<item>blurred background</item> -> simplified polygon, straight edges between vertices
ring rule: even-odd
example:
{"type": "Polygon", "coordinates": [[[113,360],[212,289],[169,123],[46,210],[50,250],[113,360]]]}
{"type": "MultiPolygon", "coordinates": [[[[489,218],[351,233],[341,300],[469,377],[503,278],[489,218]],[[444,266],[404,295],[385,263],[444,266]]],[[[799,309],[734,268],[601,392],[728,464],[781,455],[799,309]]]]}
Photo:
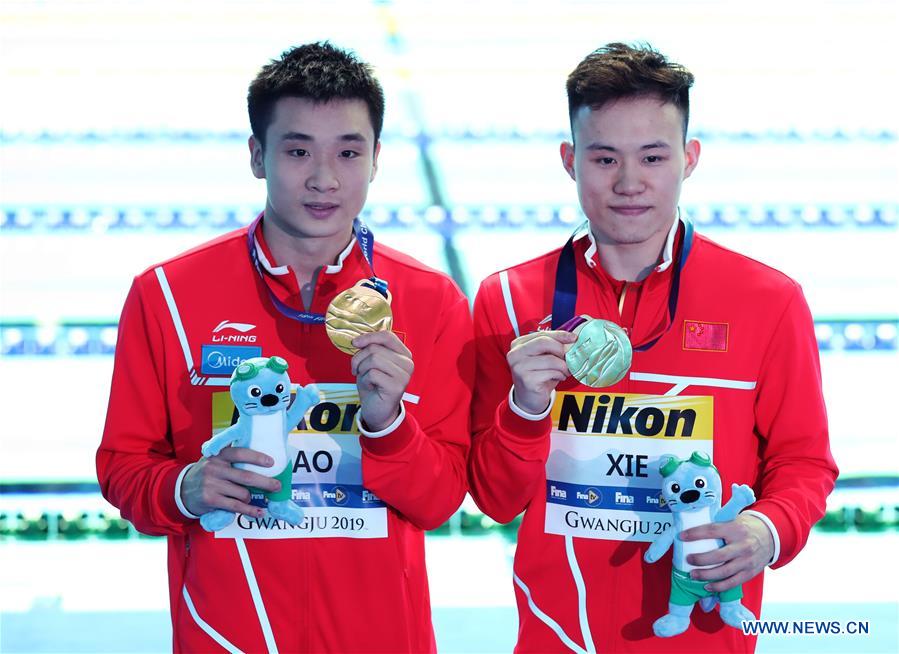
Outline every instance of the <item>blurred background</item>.
{"type": "MultiPolygon", "coordinates": [[[[899,549],[899,423],[894,416],[899,395],[899,227],[899,115],[897,111],[896,2],[876,0],[544,2],[84,2],[5,0],[0,5],[0,393],[3,403],[0,467],[0,647],[3,652],[152,652],[170,650],[164,540],[140,536],[98,494],[93,459],[104,421],[119,312],[133,276],[151,264],[252,220],[264,205],[265,187],[249,171],[245,90],[260,66],[294,44],[327,38],[375,65],[388,99],[379,171],[363,216],[381,240],[451,274],[471,298],[487,274],[562,244],[581,219],[573,183],[559,164],[558,143],[569,136],[564,78],[583,56],[608,41],[647,41],[694,72],[690,134],[703,142],[701,163],[684,188],[681,207],[709,237],[786,272],[802,284],[815,318],[834,453],[842,473],[826,514],[795,563],[767,575],[763,618],[870,620],[868,636],[762,637],[758,652],[899,652],[896,553],[899,549]]],[[[428,557],[438,643],[442,652],[511,652],[517,627],[510,571],[516,525],[500,526],[480,514],[469,499],[451,521],[428,536],[428,557]]]]}

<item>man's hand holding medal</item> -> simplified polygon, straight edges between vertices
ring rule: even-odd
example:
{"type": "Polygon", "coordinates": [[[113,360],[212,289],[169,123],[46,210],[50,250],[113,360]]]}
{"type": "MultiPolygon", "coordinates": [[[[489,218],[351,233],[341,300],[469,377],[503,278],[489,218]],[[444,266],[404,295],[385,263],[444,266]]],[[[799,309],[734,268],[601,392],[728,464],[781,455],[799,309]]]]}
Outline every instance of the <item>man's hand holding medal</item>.
{"type": "Polygon", "coordinates": [[[516,406],[529,414],[540,415],[548,409],[552,392],[559,383],[572,374],[582,384],[597,388],[614,385],[626,375],[631,365],[632,351],[630,341],[622,328],[610,321],[582,316],[577,316],[556,330],[536,332],[519,337],[512,342],[507,358],[513,378],[513,397],[516,406]]]}
{"type": "Polygon", "coordinates": [[[338,294],[328,307],[325,324],[328,335],[335,347],[352,356],[351,370],[356,377],[361,406],[361,423],[366,430],[373,432],[381,431],[391,425],[400,413],[400,403],[414,369],[411,352],[392,331],[391,294],[372,280],[361,280],[356,285],[338,294]]]}

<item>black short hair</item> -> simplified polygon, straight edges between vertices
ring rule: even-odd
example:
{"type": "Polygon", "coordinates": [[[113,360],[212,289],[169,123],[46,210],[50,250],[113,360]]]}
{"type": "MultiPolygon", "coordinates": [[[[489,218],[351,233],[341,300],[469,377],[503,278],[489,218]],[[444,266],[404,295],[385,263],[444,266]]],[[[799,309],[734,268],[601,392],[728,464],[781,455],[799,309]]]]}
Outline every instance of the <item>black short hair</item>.
{"type": "Polygon", "coordinates": [[[576,113],[583,106],[598,109],[609,102],[619,99],[646,96],[656,96],[662,101],[674,104],[683,114],[683,132],[686,139],[689,116],[689,90],[694,81],[694,76],[685,67],[673,62],[647,44],[633,46],[622,43],[611,43],[596,50],[583,59],[569,76],[566,83],[569,108],[569,117],[572,124],[576,113]]]}
{"type": "Polygon", "coordinates": [[[367,106],[374,132],[375,144],[379,139],[383,124],[385,100],[382,87],[374,75],[372,67],[358,59],[353,53],[336,47],[327,42],[317,42],[292,48],[282,53],[281,57],[263,66],[248,88],[248,110],[253,135],[264,148],[266,130],[272,121],[275,104],[283,97],[303,98],[322,103],[335,99],[350,100],[362,100],[367,106]]]}

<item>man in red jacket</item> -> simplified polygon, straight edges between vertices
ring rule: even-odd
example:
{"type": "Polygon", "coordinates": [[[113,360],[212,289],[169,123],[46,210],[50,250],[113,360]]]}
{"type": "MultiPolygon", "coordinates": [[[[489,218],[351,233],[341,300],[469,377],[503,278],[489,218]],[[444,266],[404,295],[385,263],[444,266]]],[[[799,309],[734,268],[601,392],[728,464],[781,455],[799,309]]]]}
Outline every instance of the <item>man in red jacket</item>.
{"type": "Polygon", "coordinates": [[[106,427],[96,460],[102,492],[141,532],[168,536],[170,595],[175,651],[426,652],[435,650],[424,556],[424,531],[442,524],[458,507],[467,489],[465,463],[469,447],[468,409],[474,365],[468,302],[450,278],[378,242],[358,219],[377,168],[384,104],[383,93],[369,66],[327,43],[295,47],[262,69],[249,88],[251,169],[268,187],[265,211],[254,223],[152,267],[136,277],[122,313],[106,427]],[[303,509],[304,519],[296,527],[265,515],[263,500],[248,490],[279,491],[279,479],[234,467],[235,462],[268,467],[274,462],[261,452],[231,446],[215,456],[201,457],[201,444],[237,419],[227,388],[232,371],[247,358],[276,355],[285,359],[292,383],[316,385],[322,398],[289,434],[290,498],[303,509]],[[327,305],[341,292],[365,279],[388,282],[394,329],[355,337],[356,354],[350,357],[330,343],[323,324],[327,305]],[[198,517],[218,508],[238,514],[234,522],[213,534],[201,528],[198,517]]]}
{"type": "Polygon", "coordinates": [[[669,611],[671,558],[649,565],[642,559],[649,543],[671,524],[671,515],[660,501],[660,464],[669,454],[686,460],[694,450],[711,457],[722,478],[726,503],[733,483],[751,485],[758,500],[733,521],[695,527],[682,532],[685,572],[715,594],[743,585],[743,604],[758,616],[761,604],[763,568],[784,566],[802,549],[812,524],[820,518],[838,472],[830,453],[813,322],[799,285],[781,273],[697,235],[677,211],[681,185],[699,162],[700,144],[686,138],[691,73],[651,49],[611,44],[587,56],[567,79],[572,141],[561,144],[562,165],[575,182],[587,225],[561,248],[491,276],[482,283],[474,306],[478,380],[473,401],[473,444],[469,468],[471,492],[483,511],[503,523],[525,511],[513,567],[520,622],[517,652],[752,652],[756,641],[722,622],[717,612],[694,611],[692,626],[682,635],[664,639],[653,635],[653,622],[669,611]],[[611,321],[623,328],[634,355],[619,380],[590,388],[571,376],[565,355],[576,337],[565,328],[580,314],[611,321]],[[725,546],[714,550],[689,545],[720,538],[725,546]]]}

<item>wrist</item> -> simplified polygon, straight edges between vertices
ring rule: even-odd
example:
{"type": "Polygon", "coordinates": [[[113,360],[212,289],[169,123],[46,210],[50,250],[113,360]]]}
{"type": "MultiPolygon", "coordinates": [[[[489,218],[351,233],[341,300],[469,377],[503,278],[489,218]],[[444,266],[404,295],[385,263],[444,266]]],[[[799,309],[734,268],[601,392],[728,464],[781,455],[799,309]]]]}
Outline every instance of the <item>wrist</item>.
{"type": "Polygon", "coordinates": [[[199,516],[190,510],[186,505],[182,491],[185,477],[190,470],[195,464],[192,463],[184,467],[181,471],[176,481],[174,493],[176,506],[185,517],[198,520],[199,516]]]}
{"type": "Polygon", "coordinates": [[[367,419],[364,414],[360,414],[359,419],[359,426],[368,432],[376,432],[383,431],[393,423],[396,421],[400,414],[400,410],[398,406],[395,411],[386,418],[371,420],[367,419]]]}
{"type": "Polygon", "coordinates": [[[516,391],[514,384],[509,395],[509,405],[511,410],[518,415],[527,419],[536,420],[542,419],[550,412],[555,395],[553,390],[545,401],[532,401],[528,402],[529,397],[522,401],[516,391]],[[536,407],[537,403],[542,406],[536,407]]]}
{"type": "Polygon", "coordinates": [[[763,525],[764,529],[757,530],[761,534],[766,534],[768,538],[762,537],[765,542],[770,548],[770,556],[765,565],[774,565],[780,557],[780,541],[777,529],[769,517],[759,511],[749,509],[741,512],[740,517],[754,518],[756,524],[763,525]]]}
{"type": "Polygon", "coordinates": [[[361,410],[356,416],[356,423],[359,428],[359,433],[370,438],[380,438],[394,432],[400,425],[406,416],[406,408],[401,401],[397,408],[396,415],[387,422],[379,429],[374,428],[363,418],[361,410]]]}

